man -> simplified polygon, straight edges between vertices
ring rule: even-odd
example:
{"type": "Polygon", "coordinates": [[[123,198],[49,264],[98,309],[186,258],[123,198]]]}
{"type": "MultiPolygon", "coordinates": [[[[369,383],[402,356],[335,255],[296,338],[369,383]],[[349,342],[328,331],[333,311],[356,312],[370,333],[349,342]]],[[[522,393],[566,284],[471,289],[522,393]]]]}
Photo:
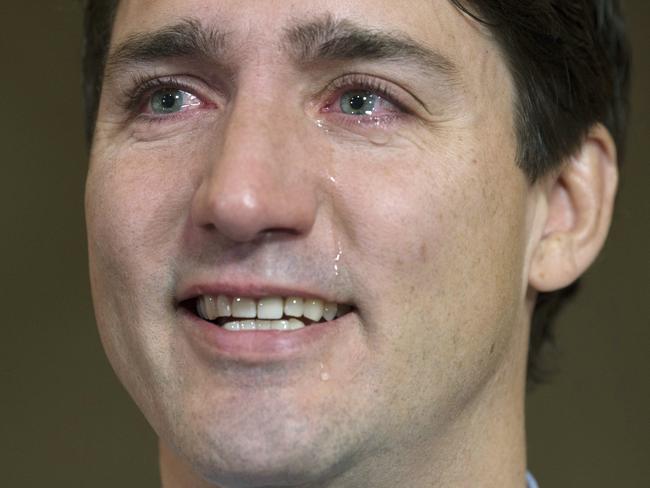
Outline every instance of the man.
{"type": "Polygon", "coordinates": [[[86,69],[92,147],[86,197],[92,291],[102,341],[114,369],[159,436],[161,477],[164,487],[520,487],[526,484],[524,401],[530,337],[535,345],[546,324],[537,324],[545,301],[573,283],[597,257],[608,233],[617,183],[617,149],[624,136],[627,56],[617,4],[610,1],[543,2],[422,0],[407,3],[384,1],[123,0],[119,2],[88,2],[86,69]]]}

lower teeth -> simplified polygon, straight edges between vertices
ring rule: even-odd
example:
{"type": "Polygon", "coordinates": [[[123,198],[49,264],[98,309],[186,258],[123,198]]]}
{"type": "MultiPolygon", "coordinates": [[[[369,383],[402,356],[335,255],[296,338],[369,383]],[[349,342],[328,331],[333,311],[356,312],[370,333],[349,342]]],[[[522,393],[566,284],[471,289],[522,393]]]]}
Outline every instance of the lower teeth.
{"type": "Polygon", "coordinates": [[[274,320],[270,321],[266,320],[250,320],[232,321],[226,322],[223,326],[224,329],[231,331],[245,331],[268,330],[282,330],[284,331],[301,329],[305,327],[305,323],[295,318],[292,318],[288,320],[274,320]]]}

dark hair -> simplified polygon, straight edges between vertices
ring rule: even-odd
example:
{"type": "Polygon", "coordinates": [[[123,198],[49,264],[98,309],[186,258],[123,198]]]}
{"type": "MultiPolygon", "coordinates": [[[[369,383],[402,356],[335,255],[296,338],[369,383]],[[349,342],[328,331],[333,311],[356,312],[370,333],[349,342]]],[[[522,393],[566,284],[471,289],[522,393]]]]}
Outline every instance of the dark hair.
{"type": "Polygon", "coordinates": [[[103,81],[103,74],[110,43],[113,24],[117,9],[118,0],[86,0],[84,15],[84,35],[82,57],[83,87],[86,121],[85,125],[87,141],[90,145],[93,136],[103,81]]]}
{"type": "MultiPolygon", "coordinates": [[[[616,143],[620,160],[623,154],[628,106],[629,74],[629,49],[618,0],[448,0],[458,8],[488,28],[504,55],[515,84],[515,117],[518,145],[517,163],[532,184],[576,152],[593,124],[601,123],[610,131],[616,143]]],[[[92,139],[102,83],[102,77],[118,0],[87,0],[84,20],[85,38],[83,59],[84,91],[86,106],[86,126],[88,141],[92,139]]],[[[538,365],[538,354],[543,343],[552,339],[551,324],[560,307],[577,290],[577,282],[566,289],[538,295],[532,322],[528,365],[529,379],[538,381],[543,378],[538,365]]]]}

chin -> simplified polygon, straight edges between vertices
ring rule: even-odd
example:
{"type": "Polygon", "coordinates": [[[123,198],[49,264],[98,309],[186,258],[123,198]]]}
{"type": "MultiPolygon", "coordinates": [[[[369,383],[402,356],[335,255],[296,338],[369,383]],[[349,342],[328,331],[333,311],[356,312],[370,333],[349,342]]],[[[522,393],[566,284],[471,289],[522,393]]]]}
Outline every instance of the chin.
{"type": "Polygon", "coordinates": [[[211,483],[223,488],[243,488],[285,486],[316,486],[325,485],[328,479],[334,478],[334,474],[320,466],[311,466],[302,464],[300,460],[287,460],[283,462],[277,462],[272,465],[235,466],[223,469],[215,470],[213,466],[198,466],[194,468],[205,479],[211,483]]]}
{"type": "Polygon", "coordinates": [[[337,424],[335,420],[316,416],[298,415],[296,409],[282,408],[281,402],[277,403],[270,402],[267,412],[255,415],[244,407],[238,412],[227,409],[226,413],[219,409],[197,415],[174,416],[176,421],[172,431],[160,437],[182,457],[190,462],[194,472],[210,482],[222,487],[319,486],[334,477],[354,463],[352,446],[356,444],[349,434],[339,428],[345,422],[337,424]],[[208,415],[213,417],[209,420],[205,419],[208,415]]]}
{"type": "Polygon", "coordinates": [[[336,476],[347,463],[331,452],[325,454],[318,444],[305,445],[304,440],[291,446],[276,442],[272,439],[264,440],[259,438],[252,441],[248,439],[226,439],[210,446],[201,441],[180,451],[186,459],[191,459],[193,471],[212,483],[224,488],[229,487],[317,486],[336,476]]]}

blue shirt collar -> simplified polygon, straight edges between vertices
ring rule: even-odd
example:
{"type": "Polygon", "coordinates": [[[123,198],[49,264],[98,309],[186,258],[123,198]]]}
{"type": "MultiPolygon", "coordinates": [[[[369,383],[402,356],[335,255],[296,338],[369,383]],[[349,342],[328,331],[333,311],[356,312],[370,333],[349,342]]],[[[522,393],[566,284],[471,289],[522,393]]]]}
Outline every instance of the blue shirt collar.
{"type": "Polygon", "coordinates": [[[526,475],[527,488],[539,488],[538,484],[530,472],[527,472],[526,475]]]}

